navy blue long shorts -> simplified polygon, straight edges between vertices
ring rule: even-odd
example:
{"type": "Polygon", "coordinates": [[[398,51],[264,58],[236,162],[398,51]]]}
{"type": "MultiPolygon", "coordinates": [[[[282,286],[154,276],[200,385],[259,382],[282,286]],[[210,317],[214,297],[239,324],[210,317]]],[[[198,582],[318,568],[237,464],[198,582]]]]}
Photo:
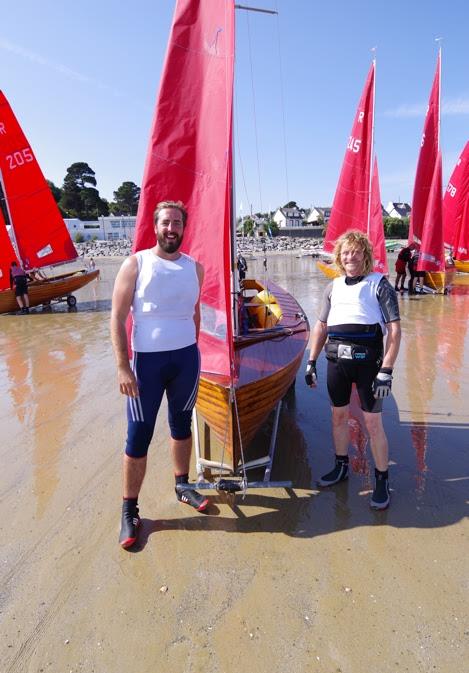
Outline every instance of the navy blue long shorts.
{"type": "Polygon", "coordinates": [[[164,392],[166,392],[168,403],[168,421],[172,438],[178,440],[186,439],[191,436],[192,411],[196,401],[200,372],[200,356],[197,343],[187,347],[170,351],[134,353],[132,368],[136,376],[140,397],[127,399],[127,409],[128,429],[125,453],[129,456],[139,458],[146,456],[154,431],[157,416],[164,392]]]}

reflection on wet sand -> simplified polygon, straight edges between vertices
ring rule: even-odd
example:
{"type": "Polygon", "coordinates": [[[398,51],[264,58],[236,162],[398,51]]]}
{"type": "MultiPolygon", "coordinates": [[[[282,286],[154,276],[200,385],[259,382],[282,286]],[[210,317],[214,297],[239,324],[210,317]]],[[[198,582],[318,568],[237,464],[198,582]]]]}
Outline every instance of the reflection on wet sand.
{"type": "Polygon", "coordinates": [[[40,334],[31,337],[34,317],[9,323],[9,329],[4,331],[5,360],[9,385],[8,389],[14,410],[20,423],[31,430],[33,442],[32,462],[34,471],[34,490],[38,518],[42,517],[48,502],[54,493],[59,480],[58,467],[60,456],[73,416],[74,406],[80,385],[84,344],[80,333],[70,333],[57,325],[54,331],[54,316],[47,322],[51,331],[47,338],[40,334]]]}
{"type": "Polygon", "coordinates": [[[454,400],[459,396],[464,369],[464,351],[467,329],[467,317],[469,313],[469,295],[455,295],[447,296],[438,295],[427,297],[419,297],[414,300],[401,302],[402,322],[412,326],[412,334],[407,333],[405,341],[405,365],[407,392],[410,416],[410,432],[416,458],[416,468],[417,492],[423,493],[425,486],[425,476],[428,470],[426,458],[428,446],[428,420],[445,384],[454,400]]]}

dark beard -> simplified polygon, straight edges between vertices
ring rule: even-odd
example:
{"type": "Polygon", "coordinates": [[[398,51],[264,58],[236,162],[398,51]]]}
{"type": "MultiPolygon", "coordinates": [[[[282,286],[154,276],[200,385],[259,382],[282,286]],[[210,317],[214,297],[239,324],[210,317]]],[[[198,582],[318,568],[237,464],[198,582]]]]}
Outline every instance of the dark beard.
{"type": "Polygon", "coordinates": [[[181,245],[183,239],[183,235],[178,236],[178,238],[170,241],[165,238],[164,234],[158,232],[157,236],[157,240],[158,244],[164,252],[171,254],[177,252],[181,245]]]}

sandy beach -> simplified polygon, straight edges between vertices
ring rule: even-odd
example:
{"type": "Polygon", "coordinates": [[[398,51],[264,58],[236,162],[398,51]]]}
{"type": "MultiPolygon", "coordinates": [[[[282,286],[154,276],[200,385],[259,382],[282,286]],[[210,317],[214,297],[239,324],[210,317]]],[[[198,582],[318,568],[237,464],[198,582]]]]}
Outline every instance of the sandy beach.
{"type": "MultiPolygon", "coordinates": [[[[403,340],[391,398],[385,405],[384,419],[390,442],[392,502],[390,510],[376,514],[367,507],[373,468],[358,416],[352,419],[352,477],[334,489],[320,492],[314,481],[331,465],[332,447],[324,358],[319,361],[319,390],[306,389],[301,368],[294,395],[289,396],[282,411],[273,479],[291,479],[293,488],[249,492],[244,499],[214,494],[208,515],[198,514],[175,500],[164,407],[160,413],[140,503],[143,526],[139,544],[129,553],[117,544],[121,500],[120,467],[125,431],[124,401],[118,393],[108,329],[111,290],[119,259],[100,259],[101,281],[80,291],[77,313],[56,306],[52,312],[0,317],[0,417],[2,426],[0,644],[2,670],[6,673],[104,673],[169,671],[179,673],[225,673],[238,670],[266,673],[363,673],[367,672],[460,673],[469,657],[468,578],[469,388],[469,286],[462,282],[451,296],[401,297],[403,340]]],[[[290,254],[269,258],[269,275],[295,295],[313,322],[325,282],[311,260],[290,254]]],[[[262,275],[262,258],[249,262],[249,271],[262,275]]],[[[268,427],[255,441],[268,441],[268,427]]]]}

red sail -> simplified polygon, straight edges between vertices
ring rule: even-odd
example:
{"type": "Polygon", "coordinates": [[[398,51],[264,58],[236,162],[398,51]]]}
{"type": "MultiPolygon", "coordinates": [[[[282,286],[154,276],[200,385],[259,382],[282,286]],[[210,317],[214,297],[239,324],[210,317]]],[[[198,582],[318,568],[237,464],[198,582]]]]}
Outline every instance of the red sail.
{"type": "Polygon", "coordinates": [[[348,141],[341,172],[332,207],[331,217],[328,224],[324,245],[326,251],[331,252],[338,237],[348,230],[355,229],[367,233],[369,209],[372,136],[373,127],[374,87],[375,67],[373,62],[370,68],[351,132],[348,141]]]}
{"type": "Polygon", "coordinates": [[[377,159],[375,155],[373,167],[371,190],[370,218],[369,237],[373,247],[374,263],[374,271],[384,274],[388,274],[388,268],[385,244],[385,240],[383,222],[378,169],[377,159]]]}
{"type": "Polygon", "coordinates": [[[417,267],[419,271],[428,271],[432,272],[445,271],[444,249],[443,242],[443,220],[442,197],[442,165],[441,152],[438,152],[425,215],[422,238],[420,248],[420,254],[417,267]]]}
{"type": "Polygon", "coordinates": [[[426,211],[439,148],[440,88],[440,53],[437,60],[437,65],[425,119],[420,151],[415,179],[409,230],[409,243],[421,241],[426,211]]]}
{"type": "Polygon", "coordinates": [[[461,261],[469,261],[469,141],[465,146],[448,183],[443,202],[444,243],[452,248],[454,257],[461,261]]]}
{"type": "Polygon", "coordinates": [[[0,290],[2,290],[10,288],[10,268],[12,261],[18,261],[17,256],[14,250],[8,234],[1,210],[0,211],[0,290]]]}
{"type": "Polygon", "coordinates": [[[234,46],[234,4],[225,0],[212,0],[208,3],[201,0],[177,0],[150,138],[137,219],[134,251],[153,246],[155,242],[153,215],[156,204],[164,199],[182,200],[188,208],[188,219],[182,249],[204,265],[205,277],[201,299],[202,325],[199,343],[202,356],[202,370],[229,376],[233,347],[233,332],[230,293],[231,269],[230,236],[231,206],[231,152],[234,46]]]}
{"type": "Polygon", "coordinates": [[[77,254],[59,210],[32,150],[5,96],[0,91],[0,172],[8,209],[8,214],[15,233],[15,239],[24,268],[41,267],[70,261],[76,258],[77,254]]]}

